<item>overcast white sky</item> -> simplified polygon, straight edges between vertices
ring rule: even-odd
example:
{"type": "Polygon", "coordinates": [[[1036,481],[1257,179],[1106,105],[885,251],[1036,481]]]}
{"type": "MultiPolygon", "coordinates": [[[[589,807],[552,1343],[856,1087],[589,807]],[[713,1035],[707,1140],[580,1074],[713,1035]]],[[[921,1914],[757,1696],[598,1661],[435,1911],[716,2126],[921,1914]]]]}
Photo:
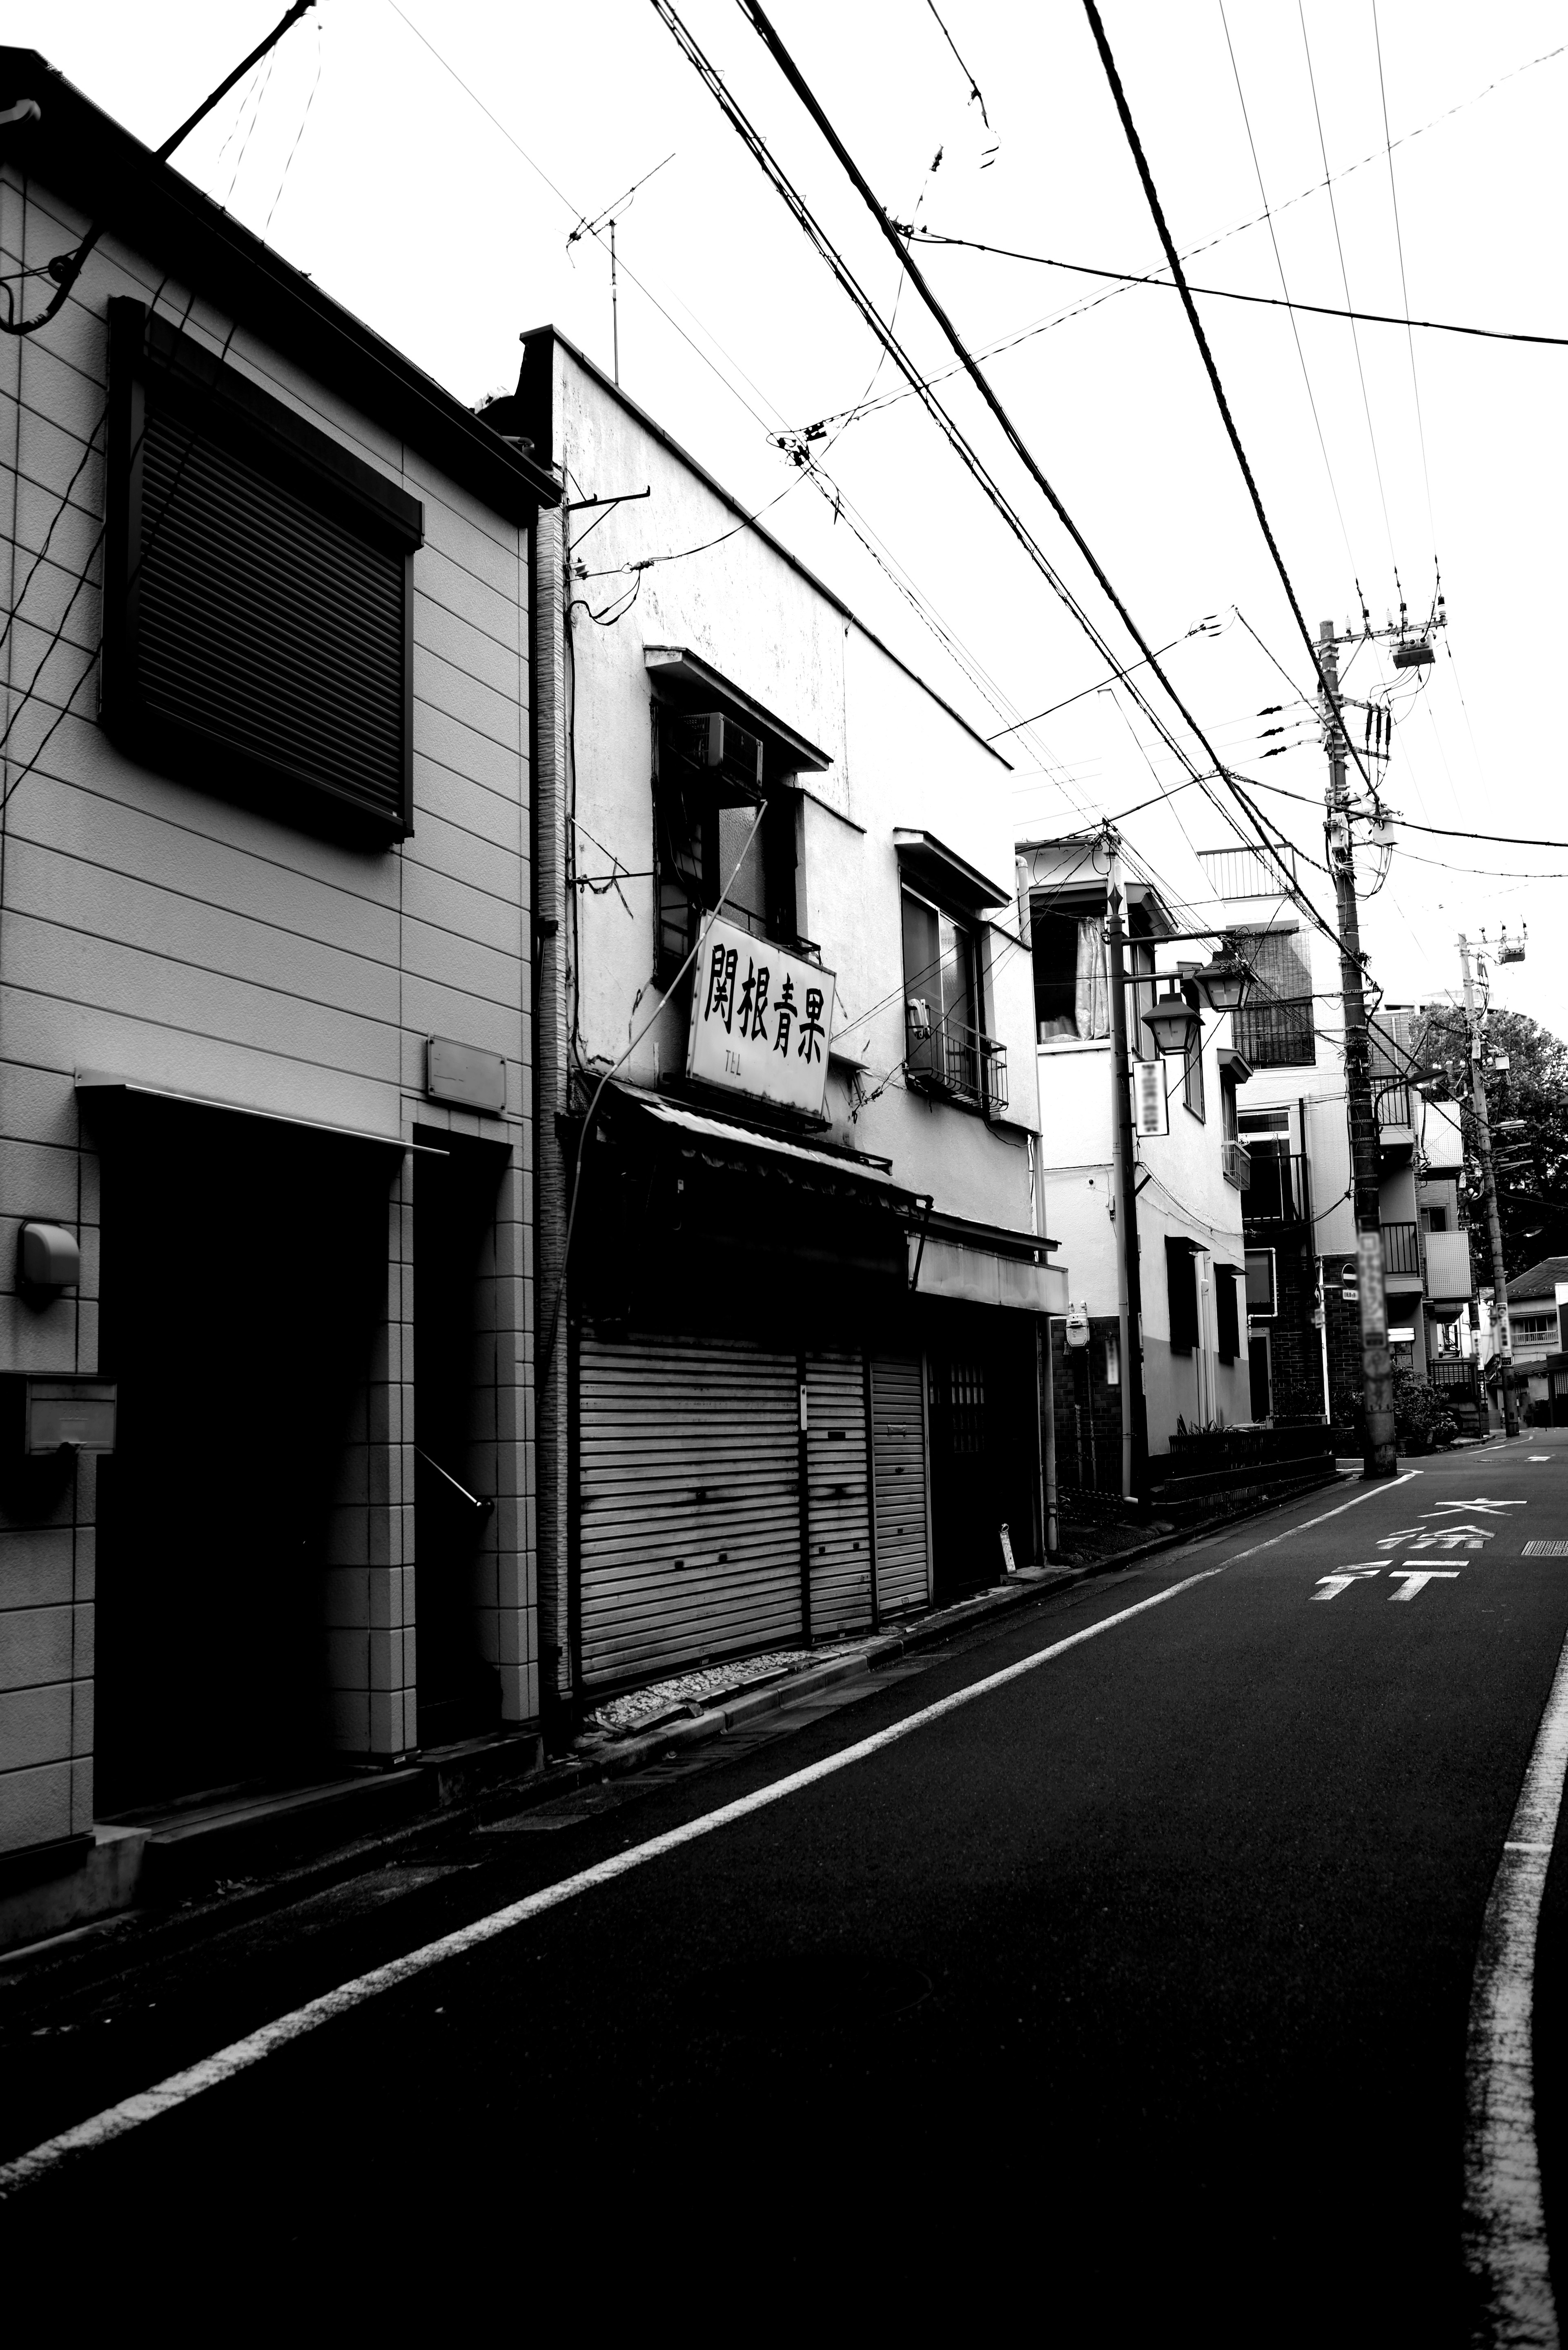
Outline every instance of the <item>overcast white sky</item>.
{"type": "MultiPolygon", "coordinates": [[[[671,153],[620,224],[622,383],[680,440],[773,527],[987,733],[1097,681],[1104,666],[912,400],[873,407],[817,450],[826,478],[989,683],[965,674],[772,437],[897,390],[897,379],[646,0],[559,7],[449,0],[325,0],[181,151],[181,168],[467,401],[514,380],[519,330],[548,319],[608,366],[608,258],[567,231],[671,153]]],[[[1388,801],[1429,825],[1568,839],[1557,675],[1567,634],[1563,414],[1567,352],[1426,333],[1414,338],[1420,421],[1405,332],[1336,320],[1299,319],[1310,397],[1286,313],[1203,299],[1204,322],[1272,522],[1310,623],[1355,612],[1357,577],[1377,623],[1396,606],[1396,565],[1413,616],[1426,616],[1438,557],[1451,620],[1426,694],[1398,702],[1388,801]]],[[[1171,671],[1211,739],[1245,773],[1321,800],[1324,760],[1310,725],[1264,765],[1262,707],[1306,691],[1311,674],[1177,298],[971,253],[923,249],[919,258],[974,349],[1036,330],[987,364],[996,389],[1149,640],[1160,646],[1210,613],[1231,625],[1172,654],[1171,671]],[[1231,618],[1239,606],[1282,668],[1231,618]]],[[[1303,0],[1333,209],[1296,0],[1102,0],[1108,31],[1174,234],[1198,283],[1277,295],[1279,282],[1242,111],[1226,25],[1292,295],[1331,305],[1366,308],[1403,311],[1371,0],[1303,0]]],[[[774,0],[773,18],[884,203],[931,229],[1116,270],[1154,269],[1160,251],[1080,5],[943,0],[942,16],[982,93],[990,131],[925,0],[774,0]]],[[[1384,83],[1411,313],[1493,328],[1568,334],[1562,260],[1568,8],[1532,0],[1486,10],[1448,0],[1378,0],[1384,83]]],[[[1531,924],[1529,960],[1500,974],[1495,996],[1568,1035],[1568,924],[1555,920],[1568,856],[1407,834],[1363,924],[1375,973],[1392,1001],[1426,1000],[1457,983],[1456,933],[1531,924]]],[[[270,26],[280,0],[17,0],[0,8],[5,39],[36,47],[104,108],[155,145],[270,26]]],[[[899,266],[732,0],[682,0],[681,14],[886,310],[898,294],[899,266]]],[[[1151,795],[1148,728],[1122,697],[1094,693],[1013,741],[1018,834],[1040,837],[1151,795]]],[[[944,392],[1119,654],[1133,651],[1075,551],[970,389],[944,392]]],[[[1206,895],[1194,852],[1231,837],[1199,791],[1129,820],[1127,836],[1189,905],[1206,895]]],[[[628,507],[597,534],[608,563],[658,551],[648,508],[628,507]]],[[[898,323],[921,363],[942,364],[946,348],[906,286],[898,323]]],[[[1321,816],[1282,797],[1267,808],[1319,860],[1321,816]]],[[[1391,671],[1364,651],[1346,691],[1391,671]]],[[[1327,876],[1304,868],[1320,905],[1333,902],[1327,876]]],[[[1160,783],[1181,772],[1156,748],[1160,783]]]]}

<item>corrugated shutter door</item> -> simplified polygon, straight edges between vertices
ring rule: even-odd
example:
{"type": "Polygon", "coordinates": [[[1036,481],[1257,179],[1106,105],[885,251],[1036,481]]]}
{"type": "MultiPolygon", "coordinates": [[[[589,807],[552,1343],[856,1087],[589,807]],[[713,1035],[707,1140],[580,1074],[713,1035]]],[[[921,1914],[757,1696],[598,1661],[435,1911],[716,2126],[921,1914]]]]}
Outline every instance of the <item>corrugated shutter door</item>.
{"type": "Polygon", "coordinates": [[[810,1541],[811,1626],[814,1641],[843,1632],[868,1627],[872,1620],[871,1558],[867,1466],[863,1358],[857,1353],[806,1357],[807,1439],[810,1541]]]}
{"type": "Polygon", "coordinates": [[[738,1345],[665,1339],[609,1342],[583,1335],[579,1367],[579,1559],[583,1677],[589,1686],[649,1678],[704,1658],[789,1643],[801,1638],[797,1381],[794,1357],[738,1345]]]}
{"type": "Polygon", "coordinates": [[[885,1617],[928,1603],[930,1594],[927,1534],[926,1470],[921,1364],[919,1357],[875,1357],[872,1361],[873,1451],[879,1612],[885,1617]]]}

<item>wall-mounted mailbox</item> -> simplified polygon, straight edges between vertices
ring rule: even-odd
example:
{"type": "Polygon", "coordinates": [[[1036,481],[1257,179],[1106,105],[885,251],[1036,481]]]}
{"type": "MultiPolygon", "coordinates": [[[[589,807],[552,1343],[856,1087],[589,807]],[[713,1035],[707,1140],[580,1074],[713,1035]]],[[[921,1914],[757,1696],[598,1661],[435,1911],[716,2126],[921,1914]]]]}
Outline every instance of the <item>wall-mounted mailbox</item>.
{"type": "Polygon", "coordinates": [[[117,1382],[96,1378],[19,1375],[6,1380],[12,1430],[20,1436],[20,1451],[27,1457],[56,1455],[66,1450],[108,1455],[115,1450],[117,1410],[117,1382]]]}
{"type": "Polygon", "coordinates": [[[18,1277],[24,1288],[56,1291],[80,1284],[80,1252],[77,1237],[65,1226],[29,1220],[21,1224],[18,1238],[18,1277]]]}
{"type": "Polygon", "coordinates": [[[503,1056],[456,1041],[432,1035],[427,1039],[426,1093],[432,1098],[491,1114],[500,1114],[505,1108],[505,1064],[503,1056]]]}

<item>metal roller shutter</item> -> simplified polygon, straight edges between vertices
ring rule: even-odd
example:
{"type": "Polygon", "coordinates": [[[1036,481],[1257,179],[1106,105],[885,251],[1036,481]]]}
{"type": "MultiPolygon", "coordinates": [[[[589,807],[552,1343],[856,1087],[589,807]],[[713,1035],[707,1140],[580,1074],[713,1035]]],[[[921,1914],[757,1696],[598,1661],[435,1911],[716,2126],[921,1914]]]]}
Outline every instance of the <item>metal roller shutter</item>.
{"type": "Polygon", "coordinates": [[[873,1474],[879,1612],[885,1617],[928,1603],[930,1596],[922,1367],[919,1357],[876,1357],[872,1358],[873,1474]]]}
{"type": "Polygon", "coordinates": [[[806,1357],[807,1443],[810,1545],[811,1630],[814,1641],[870,1626],[873,1615],[863,1358],[858,1353],[806,1357]]]}
{"type": "Polygon", "coordinates": [[[801,1636],[797,1381],[795,1357],[734,1344],[663,1339],[609,1342],[583,1335],[579,1360],[579,1581],[583,1679],[590,1686],[655,1677],[697,1659],[799,1640],[801,1636]]]}

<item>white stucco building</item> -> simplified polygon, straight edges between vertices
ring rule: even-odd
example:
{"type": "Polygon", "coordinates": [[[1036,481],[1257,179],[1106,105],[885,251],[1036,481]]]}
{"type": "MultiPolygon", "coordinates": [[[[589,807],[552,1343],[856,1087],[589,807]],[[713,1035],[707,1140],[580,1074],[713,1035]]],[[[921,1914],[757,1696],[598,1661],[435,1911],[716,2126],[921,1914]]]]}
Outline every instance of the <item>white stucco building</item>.
{"type": "Polygon", "coordinates": [[[1002,1525],[1019,1564],[1041,1555],[1039,1317],[1066,1294],[1041,1220],[1031,969],[1013,900],[1006,762],[585,357],[549,328],[527,337],[517,393],[485,412],[559,469],[566,502],[539,536],[535,572],[540,1172],[542,1605],[550,1689],[562,1704],[675,1663],[861,1626],[1003,1571],[1002,1525]]]}

